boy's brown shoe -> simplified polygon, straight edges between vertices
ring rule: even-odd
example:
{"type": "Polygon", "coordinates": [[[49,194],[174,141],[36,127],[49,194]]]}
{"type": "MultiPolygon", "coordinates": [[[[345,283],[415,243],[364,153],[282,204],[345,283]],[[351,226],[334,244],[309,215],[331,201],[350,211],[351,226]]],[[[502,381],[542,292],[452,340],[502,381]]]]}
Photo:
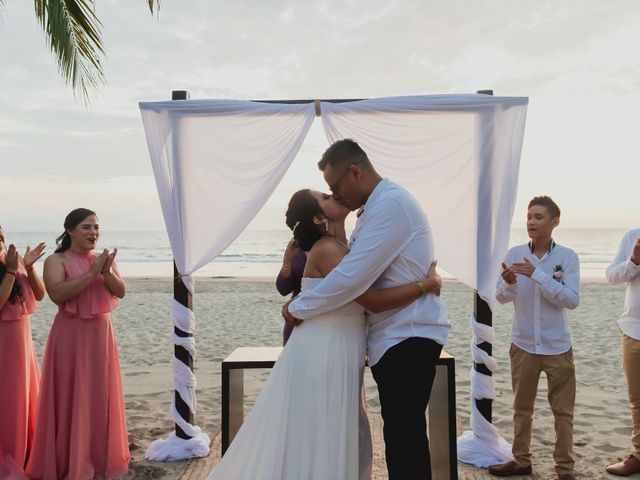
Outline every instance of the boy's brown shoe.
{"type": "Polygon", "coordinates": [[[610,465],[606,467],[606,471],[611,474],[618,476],[629,476],[635,473],[640,472],[640,460],[633,455],[630,455],[626,460],[610,465]]]}
{"type": "Polygon", "coordinates": [[[503,464],[499,464],[490,466],[488,470],[491,475],[498,476],[530,475],[532,471],[531,465],[524,467],[519,465],[514,461],[510,461],[503,464]]]}

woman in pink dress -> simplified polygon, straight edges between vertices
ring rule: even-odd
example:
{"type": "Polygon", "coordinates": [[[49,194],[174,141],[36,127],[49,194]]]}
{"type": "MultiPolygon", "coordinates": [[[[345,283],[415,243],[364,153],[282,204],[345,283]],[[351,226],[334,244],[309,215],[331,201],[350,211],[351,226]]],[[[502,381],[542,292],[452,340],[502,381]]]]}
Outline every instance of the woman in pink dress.
{"type": "Polygon", "coordinates": [[[43,362],[40,403],[33,449],[26,471],[31,478],[49,480],[86,480],[96,476],[110,478],[125,476],[130,458],[118,353],[111,323],[110,313],[125,294],[125,284],[119,274],[114,260],[117,250],[93,254],[99,237],[98,220],[95,213],[86,209],[75,209],[66,217],[64,225],[65,231],[57,240],[58,247],[55,253],[47,258],[44,265],[44,281],[49,296],[59,307],[48,338],[43,362]]]}
{"type": "Polygon", "coordinates": [[[20,474],[25,466],[31,450],[37,409],[39,382],[38,365],[31,334],[30,315],[36,310],[36,302],[44,297],[45,289],[32,265],[43,255],[45,246],[42,242],[33,251],[28,247],[22,259],[19,255],[15,247],[12,243],[5,254],[5,238],[4,233],[0,227],[0,364],[5,367],[0,377],[0,438],[0,479],[20,474]]]}

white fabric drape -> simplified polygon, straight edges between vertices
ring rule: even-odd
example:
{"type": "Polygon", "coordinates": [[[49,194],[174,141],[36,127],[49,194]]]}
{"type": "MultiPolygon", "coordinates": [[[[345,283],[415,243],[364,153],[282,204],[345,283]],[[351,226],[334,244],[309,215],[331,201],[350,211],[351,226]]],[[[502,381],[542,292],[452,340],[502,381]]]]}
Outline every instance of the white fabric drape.
{"type": "Polygon", "coordinates": [[[313,121],[315,113],[313,104],[292,105],[272,104],[233,100],[188,100],[147,103],[140,103],[146,136],[166,227],[179,274],[190,275],[208,263],[232,243],[260,210],[286,172],[298,151],[313,121]]]}
{"type": "MultiPolygon", "coordinates": [[[[212,260],[235,240],[257,214],[274,190],[295,157],[314,119],[315,111],[313,104],[299,105],[283,105],[231,100],[205,100],[140,103],[145,132],[165,223],[176,266],[186,287],[193,295],[194,283],[191,274],[212,260]]],[[[180,416],[172,399],[170,413],[174,420],[192,439],[184,440],[173,434],[168,438],[155,440],[146,451],[146,458],[163,461],[205,456],[209,451],[209,437],[180,416]]],[[[196,376],[183,362],[173,358],[174,388],[194,414],[196,410],[196,376]]],[[[195,319],[192,311],[173,300],[171,304],[171,314],[174,325],[185,332],[194,333],[195,319]]],[[[195,359],[196,349],[194,337],[181,337],[171,333],[173,342],[184,347],[195,359]]]]}
{"type": "MultiPolygon", "coordinates": [[[[338,104],[322,103],[322,120],[330,143],[349,136],[361,145],[378,171],[411,191],[427,211],[434,234],[436,251],[439,266],[473,289],[493,308],[495,304],[495,292],[501,264],[507,250],[515,200],[528,99],[470,94],[383,98],[338,104]]],[[[510,446],[478,411],[474,399],[496,399],[493,378],[471,370],[471,432],[465,432],[458,440],[458,457],[461,461],[484,467],[511,459],[510,446]]],[[[485,364],[492,373],[496,368],[496,361],[476,345],[485,341],[493,344],[493,328],[477,323],[474,318],[472,324],[474,335],[471,345],[474,361],[485,364]]]]}
{"type": "Polygon", "coordinates": [[[480,94],[452,95],[393,97],[344,103],[321,103],[322,121],[330,142],[347,137],[353,138],[362,146],[379,172],[408,189],[420,202],[427,212],[434,233],[438,265],[464,283],[477,290],[481,297],[493,307],[495,303],[495,290],[501,263],[508,247],[509,234],[516,194],[519,165],[528,99],[517,97],[496,97],[480,94]]]}

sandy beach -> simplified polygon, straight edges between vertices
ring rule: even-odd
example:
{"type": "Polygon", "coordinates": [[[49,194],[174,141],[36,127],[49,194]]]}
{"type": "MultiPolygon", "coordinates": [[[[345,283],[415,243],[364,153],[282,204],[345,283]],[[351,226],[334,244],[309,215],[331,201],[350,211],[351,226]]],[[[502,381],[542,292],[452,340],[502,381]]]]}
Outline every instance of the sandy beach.
{"type": "MultiPolygon", "coordinates": [[[[602,282],[582,283],[581,305],[569,314],[572,329],[578,382],[574,440],[577,459],[576,472],[579,478],[599,479],[608,477],[603,467],[619,457],[626,456],[630,447],[630,415],[620,356],[620,339],[616,320],[623,307],[623,288],[610,286],[602,282]]],[[[120,352],[130,445],[133,458],[128,478],[170,479],[178,477],[187,462],[160,463],[144,461],[144,452],[151,441],[166,436],[174,427],[168,413],[172,393],[171,360],[173,349],[169,336],[171,326],[168,307],[172,294],[171,280],[129,278],[127,295],[112,316],[120,352]]],[[[238,346],[276,346],[280,344],[282,320],[279,311],[283,302],[270,279],[202,279],[196,281],[195,311],[198,354],[196,365],[198,404],[196,423],[212,437],[220,430],[220,361],[238,346]]],[[[443,297],[453,328],[446,350],[456,358],[457,410],[463,430],[469,430],[469,370],[471,366],[469,317],[473,307],[473,292],[459,282],[445,282],[443,297]]],[[[493,349],[500,366],[496,377],[498,398],[493,409],[494,423],[509,442],[512,438],[511,407],[512,398],[508,361],[508,352],[511,309],[510,305],[498,307],[493,317],[497,338],[493,349]]],[[[534,421],[533,442],[535,478],[553,478],[553,417],[546,401],[546,380],[543,376],[540,383],[534,421]]],[[[46,298],[32,319],[32,330],[38,356],[41,361],[48,332],[56,307],[46,298]]],[[[251,405],[268,371],[246,374],[247,405],[251,405]]],[[[365,378],[368,409],[374,415],[380,412],[374,381],[368,373],[365,378]]],[[[482,471],[461,468],[461,478],[486,478],[482,471]]]]}

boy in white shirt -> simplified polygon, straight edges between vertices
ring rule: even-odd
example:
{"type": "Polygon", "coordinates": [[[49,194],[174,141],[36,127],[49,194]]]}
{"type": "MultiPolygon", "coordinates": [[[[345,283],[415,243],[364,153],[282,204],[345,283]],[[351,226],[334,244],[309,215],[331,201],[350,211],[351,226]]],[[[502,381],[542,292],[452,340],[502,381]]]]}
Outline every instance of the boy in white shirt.
{"type": "Polygon", "coordinates": [[[622,335],[622,350],[624,370],[628,385],[628,393],[631,406],[633,426],[632,441],[634,451],[626,460],[610,465],[606,468],[608,473],[620,476],[627,476],[640,472],[640,229],[628,231],[621,242],[618,253],[606,272],[608,282],[614,285],[627,282],[624,311],[618,322],[622,335]]]}
{"type": "Polygon", "coordinates": [[[546,373],[548,384],[548,399],[555,418],[556,439],[554,453],[555,468],[558,480],[572,480],[575,461],[573,450],[573,419],[576,387],[571,335],[566,315],[566,309],[575,309],[579,303],[579,259],[574,251],[555,243],[552,238],[553,229],[560,223],[560,209],[549,196],[534,197],[528,205],[527,226],[530,242],[510,249],[503,264],[502,278],[498,283],[496,298],[502,303],[514,302],[514,312],[511,335],[512,343],[510,349],[512,384],[514,392],[514,439],[512,449],[514,460],[503,464],[490,466],[489,471],[492,475],[505,476],[531,474],[531,452],[530,448],[533,410],[541,371],[546,373]]]}

